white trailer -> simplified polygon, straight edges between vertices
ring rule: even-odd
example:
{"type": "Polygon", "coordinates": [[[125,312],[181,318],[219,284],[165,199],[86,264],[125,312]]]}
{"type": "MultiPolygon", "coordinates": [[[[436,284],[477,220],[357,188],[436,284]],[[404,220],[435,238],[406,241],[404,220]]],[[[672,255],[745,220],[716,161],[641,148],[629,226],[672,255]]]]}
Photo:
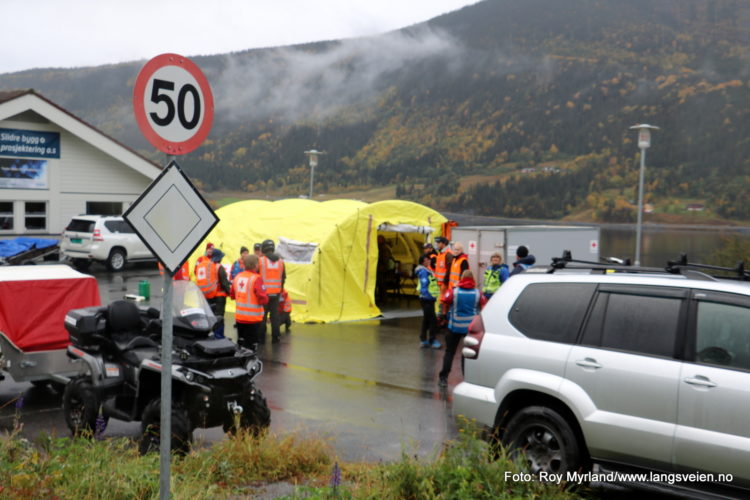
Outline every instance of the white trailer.
{"type": "Polygon", "coordinates": [[[529,225],[527,226],[461,226],[452,228],[452,241],[462,243],[469,258],[470,267],[481,287],[484,272],[492,254],[498,252],[511,270],[516,259],[516,251],[520,245],[525,245],[536,259],[536,266],[548,267],[553,257],[561,257],[564,250],[571,250],[573,258],[581,260],[599,261],[600,228],[590,226],[573,226],[529,225]]]}

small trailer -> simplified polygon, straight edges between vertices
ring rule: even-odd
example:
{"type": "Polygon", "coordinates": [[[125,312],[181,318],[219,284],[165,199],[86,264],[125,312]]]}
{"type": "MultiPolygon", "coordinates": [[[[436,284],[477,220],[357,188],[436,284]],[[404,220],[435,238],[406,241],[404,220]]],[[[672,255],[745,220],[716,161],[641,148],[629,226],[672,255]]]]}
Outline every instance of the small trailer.
{"type": "Polygon", "coordinates": [[[536,265],[545,267],[550,264],[552,257],[558,257],[566,250],[571,250],[572,254],[596,262],[599,258],[599,247],[600,231],[599,227],[584,226],[526,225],[524,226],[460,226],[452,228],[451,239],[462,243],[469,260],[470,268],[475,275],[477,283],[481,286],[486,267],[490,262],[490,256],[497,251],[503,258],[503,262],[512,270],[512,265],[516,260],[516,251],[520,245],[526,246],[536,259],[536,265]]]}
{"type": "Polygon", "coordinates": [[[73,376],[79,374],[79,366],[71,363],[67,355],[67,347],[70,343],[68,333],[64,325],[67,312],[73,309],[100,305],[99,288],[94,277],[80,273],[65,265],[46,265],[42,266],[18,266],[0,267],[0,380],[4,379],[4,373],[8,374],[17,382],[27,381],[37,385],[44,385],[50,382],[65,384],[73,376]]]}
{"type": "Polygon", "coordinates": [[[55,260],[59,260],[59,245],[57,239],[41,238],[19,237],[14,239],[0,240],[0,265],[23,265],[36,264],[42,261],[57,257],[55,260]]]}

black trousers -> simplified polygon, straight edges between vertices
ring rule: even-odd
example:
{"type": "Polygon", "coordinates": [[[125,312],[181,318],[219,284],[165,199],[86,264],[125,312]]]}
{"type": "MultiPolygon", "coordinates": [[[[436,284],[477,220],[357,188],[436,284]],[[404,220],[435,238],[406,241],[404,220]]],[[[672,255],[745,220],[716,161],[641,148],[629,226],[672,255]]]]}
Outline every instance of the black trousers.
{"type": "Polygon", "coordinates": [[[431,342],[436,339],[437,329],[437,318],[435,310],[435,300],[430,300],[420,299],[423,313],[423,319],[420,332],[420,340],[423,341],[428,340],[427,334],[429,331],[429,341],[431,342]]]}
{"type": "MultiPolygon", "coordinates": [[[[446,348],[444,356],[442,371],[438,374],[441,379],[447,379],[451,369],[456,351],[466,334],[460,334],[449,331],[446,336],[446,348]]],[[[464,359],[462,355],[461,362],[462,374],[464,369],[464,359]]]]}
{"type": "Polygon", "coordinates": [[[279,294],[269,295],[269,301],[264,307],[264,314],[263,331],[265,336],[266,327],[265,326],[267,317],[270,317],[272,339],[277,341],[280,337],[280,326],[279,303],[279,294]]]}
{"type": "Polygon", "coordinates": [[[246,347],[255,348],[261,341],[261,336],[264,335],[263,323],[259,322],[255,323],[240,323],[236,323],[238,335],[238,344],[246,347]]]}

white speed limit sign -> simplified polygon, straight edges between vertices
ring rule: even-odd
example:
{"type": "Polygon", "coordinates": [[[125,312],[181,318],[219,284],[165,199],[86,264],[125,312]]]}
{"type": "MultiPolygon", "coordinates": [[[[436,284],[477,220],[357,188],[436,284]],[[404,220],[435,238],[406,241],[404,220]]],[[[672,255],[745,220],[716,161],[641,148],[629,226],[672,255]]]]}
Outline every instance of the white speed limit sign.
{"type": "Polygon", "coordinates": [[[206,139],[212,125],[214,106],[212,93],[207,80],[197,65],[185,57],[169,53],[157,56],[150,60],[139,73],[134,86],[133,101],[136,120],[142,132],[152,145],[161,151],[171,155],[183,155],[195,149],[206,139]]]}

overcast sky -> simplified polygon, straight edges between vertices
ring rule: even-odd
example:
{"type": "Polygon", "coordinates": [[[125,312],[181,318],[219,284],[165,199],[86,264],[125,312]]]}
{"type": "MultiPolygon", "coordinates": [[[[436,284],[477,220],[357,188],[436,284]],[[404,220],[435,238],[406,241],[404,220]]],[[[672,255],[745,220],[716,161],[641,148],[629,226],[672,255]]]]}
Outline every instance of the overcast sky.
{"type": "Polygon", "coordinates": [[[216,54],[253,48],[287,45],[312,41],[339,39],[377,34],[414,24],[477,2],[479,0],[219,0],[212,2],[201,0],[1,0],[2,14],[0,18],[0,74],[41,67],[68,67],[89,66],[145,59],[167,52],[190,56],[216,54]]]}

